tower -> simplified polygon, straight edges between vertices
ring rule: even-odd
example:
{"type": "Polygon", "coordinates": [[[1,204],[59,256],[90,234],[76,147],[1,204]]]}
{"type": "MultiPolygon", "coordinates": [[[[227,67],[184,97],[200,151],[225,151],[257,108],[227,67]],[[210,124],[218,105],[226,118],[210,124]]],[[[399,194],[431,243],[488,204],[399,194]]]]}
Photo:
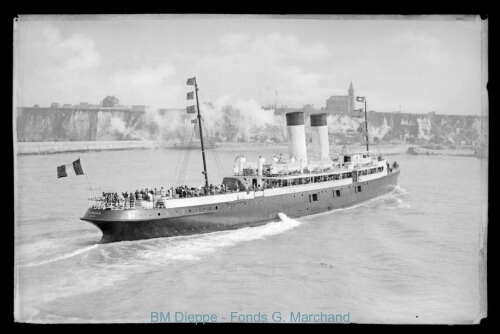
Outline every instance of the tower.
{"type": "Polygon", "coordinates": [[[352,82],[352,80],[349,88],[348,91],[348,111],[349,113],[353,111],[355,106],[354,93],[354,91],[352,82]]]}

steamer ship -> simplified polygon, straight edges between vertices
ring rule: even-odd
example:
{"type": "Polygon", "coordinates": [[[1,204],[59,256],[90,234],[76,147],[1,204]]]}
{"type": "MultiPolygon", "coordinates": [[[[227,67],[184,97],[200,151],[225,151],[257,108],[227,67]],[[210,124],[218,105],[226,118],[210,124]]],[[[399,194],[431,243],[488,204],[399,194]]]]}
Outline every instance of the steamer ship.
{"type": "Polygon", "coordinates": [[[260,157],[257,162],[247,162],[245,156],[238,156],[234,163],[234,174],[223,178],[221,191],[215,192],[209,187],[198,98],[198,87],[195,77],[188,79],[187,84],[194,86],[194,94],[188,92],[188,98],[196,96],[196,105],[186,108],[189,114],[196,108],[205,180],[204,193],[185,197],[174,194],[156,196],[149,200],[131,200],[118,203],[109,202],[95,196],[90,199],[89,208],[81,219],[93,224],[103,232],[101,243],[190,235],[258,226],[279,220],[279,212],[294,218],[352,206],[391,193],[397,187],[400,169],[396,162],[391,164],[380,155],[369,152],[365,98],[366,152],[360,153],[347,153],[330,156],[327,120],[327,114],[310,114],[310,121],[312,136],[313,155],[307,155],[304,113],[299,111],[286,114],[289,150],[288,158],[275,155],[267,165],[265,158],[260,157]]]}

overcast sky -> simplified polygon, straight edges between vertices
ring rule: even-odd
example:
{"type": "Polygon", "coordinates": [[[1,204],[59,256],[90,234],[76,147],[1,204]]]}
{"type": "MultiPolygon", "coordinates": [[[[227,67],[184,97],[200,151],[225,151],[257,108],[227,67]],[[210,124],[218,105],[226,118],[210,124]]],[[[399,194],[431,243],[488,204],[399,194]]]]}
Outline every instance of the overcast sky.
{"type": "Polygon", "coordinates": [[[97,104],[107,95],[115,95],[123,105],[147,105],[158,108],[185,108],[186,78],[196,76],[199,85],[201,102],[214,102],[226,99],[245,101],[254,100],[263,105],[274,104],[277,96],[278,104],[299,107],[309,103],[320,109],[331,95],[346,95],[349,84],[353,82],[356,95],[366,96],[369,110],[384,111],[402,110],[406,112],[470,115],[481,113],[481,21],[479,17],[443,17],[433,16],[429,19],[394,19],[378,16],[363,20],[359,17],[307,16],[234,16],[169,15],[165,16],[21,16],[15,29],[14,80],[18,106],[49,106],[51,102],[75,104],[82,102],[97,104]]]}

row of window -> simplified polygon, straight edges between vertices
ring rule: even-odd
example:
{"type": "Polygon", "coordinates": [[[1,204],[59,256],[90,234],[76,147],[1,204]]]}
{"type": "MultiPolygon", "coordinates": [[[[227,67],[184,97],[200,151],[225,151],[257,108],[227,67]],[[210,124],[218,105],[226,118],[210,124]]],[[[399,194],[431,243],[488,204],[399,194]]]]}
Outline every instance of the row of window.
{"type": "Polygon", "coordinates": [[[366,169],[368,170],[363,170],[358,172],[358,175],[366,175],[373,174],[378,172],[382,172],[383,171],[383,167],[375,167],[377,168],[366,169]]]}
{"type": "MultiPolygon", "coordinates": [[[[319,199],[319,193],[315,194],[310,194],[309,197],[309,201],[311,202],[318,201],[319,199]]],[[[341,197],[341,190],[339,189],[335,190],[332,190],[332,195],[334,198],[337,197],[341,197]]],[[[361,186],[358,186],[358,188],[361,188],[361,186]]]]}
{"type": "MultiPolygon", "coordinates": [[[[314,193],[316,194],[309,194],[309,201],[311,202],[318,201],[319,199],[319,193],[314,193]]],[[[341,191],[342,190],[338,189],[336,190],[332,190],[332,195],[334,198],[339,197],[341,197],[341,191]]],[[[247,205],[247,203],[245,202],[242,202],[238,203],[234,203],[228,204],[229,207],[242,206],[247,205]]],[[[362,192],[362,187],[363,186],[359,185],[355,187],[355,191],[358,192],[362,192]]],[[[184,214],[184,210],[182,208],[179,213],[178,210],[174,210],[176,214],[184,214]]],[[[199,209],[189,209],[188,211],[189,213],[193,212],[197,213],[199,209]]],[[[205,212],[207,208],[206,207],[202,207],[199,212],[205,212]]],[[[208,211],[212,210],[212,209],[211,205],[208,209],[208,211]]],[[[215,206],[215,210],[217,210],[220,208],[217,206],[215,206]]],[[[224,204],[221,204],[221,208],[224,208],[224,204]]],[[[256,200],[254,204],[258,204],[256,200]]],[[[160,215],[160,213],[157,214],[160,215]]]]}

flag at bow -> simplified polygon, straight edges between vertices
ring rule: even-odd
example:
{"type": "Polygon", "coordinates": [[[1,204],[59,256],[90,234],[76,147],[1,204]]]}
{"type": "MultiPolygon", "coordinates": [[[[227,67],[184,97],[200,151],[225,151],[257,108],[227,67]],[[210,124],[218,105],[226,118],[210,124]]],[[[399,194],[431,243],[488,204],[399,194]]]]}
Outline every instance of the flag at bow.
{"type": "Polygon", "coordinates": [[[195,83],[195,77],[191,78],[190,77],[187,81],[187,85],[194,85],[195,83]]]}
{"type": "Polygon", "coordinates": [[[187,95],[187,100],[190,100],[194,99],[194,92],[188,92],[187,95]]]}
{"type": "Polygon", "coordinates": [[[357,102],[365,102],[365,97],[357,96],[356,99],[357,102]]]}
{"type": "Polygon", "coordinates": [[[70,176],[75,175],[83,175],[84,173],[81,164],[80,159],[78,159],[71,164],[63,165],[57,167],[57,172],[58,178],[70,176]]]}

